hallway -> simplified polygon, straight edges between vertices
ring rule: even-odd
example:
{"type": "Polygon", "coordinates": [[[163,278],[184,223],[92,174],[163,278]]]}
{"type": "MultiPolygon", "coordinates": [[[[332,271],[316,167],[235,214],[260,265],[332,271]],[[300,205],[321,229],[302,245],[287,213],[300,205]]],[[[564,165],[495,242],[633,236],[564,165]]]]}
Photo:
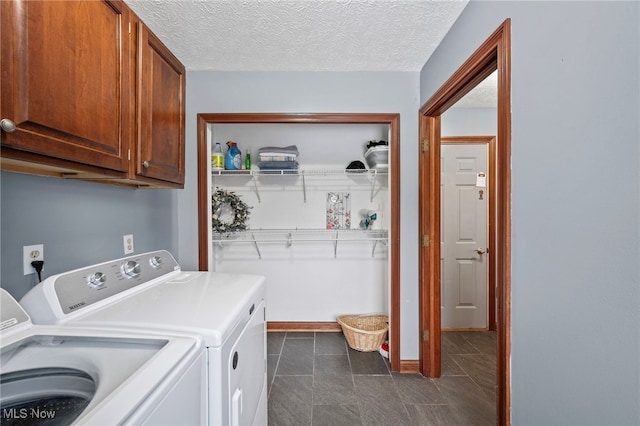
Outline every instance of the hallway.
{"type": "Polygon", "coordinates": [[[495,425],[495,332],[442,332],[442,378],[428,379],[416,374],[390,373],[386,359],[377,352],[358,352],[348,347],[342,333],[286,332],[269,332],[268,338],[269,425],[495,425]]]}

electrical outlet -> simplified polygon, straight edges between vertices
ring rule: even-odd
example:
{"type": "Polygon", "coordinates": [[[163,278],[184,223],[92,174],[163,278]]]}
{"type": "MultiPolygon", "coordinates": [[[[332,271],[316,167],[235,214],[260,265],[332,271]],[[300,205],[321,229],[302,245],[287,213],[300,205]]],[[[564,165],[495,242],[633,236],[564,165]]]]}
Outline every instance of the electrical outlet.
{"type": "Polygon", "coordinates": [[[134,243],[133,234],[123,235],[124,250],[124,254],[130,254],[134,252],[134,243]]]}
{"type": "Polygon", "coordinates": [[[23,271],[24,275],[37,273],[31,264],[31,262],[35,260],[44,260],[44,251],[43,244],[36,244],[38,245],[23,246],[23,271]]]}

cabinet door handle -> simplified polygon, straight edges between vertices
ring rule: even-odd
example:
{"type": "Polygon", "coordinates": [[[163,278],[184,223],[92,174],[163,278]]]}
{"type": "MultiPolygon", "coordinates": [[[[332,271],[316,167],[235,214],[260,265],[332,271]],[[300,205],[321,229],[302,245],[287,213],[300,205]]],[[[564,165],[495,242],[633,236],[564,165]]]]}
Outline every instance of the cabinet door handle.
{"type": "Polygon", "coordinates": [[[149,163],[148,161],[144,161],[142,164],[144,168],[148,168],[150,164],[149,163]]]}
{"type": "Polygon", "coordinates": [[[16,130],[16,126],[14,122],[12,120],[8,119],[3,119],[1,120],[0,121],[0,128],[6,132],[11,133],[15,131],[16,130]]]}

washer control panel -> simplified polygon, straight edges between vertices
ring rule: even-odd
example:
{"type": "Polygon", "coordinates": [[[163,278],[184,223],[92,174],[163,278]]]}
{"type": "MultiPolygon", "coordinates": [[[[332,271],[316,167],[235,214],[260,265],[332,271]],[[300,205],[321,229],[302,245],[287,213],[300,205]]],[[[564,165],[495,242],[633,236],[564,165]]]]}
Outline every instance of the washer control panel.
{"type": "Polygon", "coordinates": [[[43,285],[53,285],[54,292],[62,311],[66,314],[78,311],[95,303],[109,298],[123,292],[144,284],[180,269],[177,262],[168,251],[155,251],[111,261],[61,274],[44,281],[43,285]],[[52,283],[46,281],[53,279],[52,283]]]}

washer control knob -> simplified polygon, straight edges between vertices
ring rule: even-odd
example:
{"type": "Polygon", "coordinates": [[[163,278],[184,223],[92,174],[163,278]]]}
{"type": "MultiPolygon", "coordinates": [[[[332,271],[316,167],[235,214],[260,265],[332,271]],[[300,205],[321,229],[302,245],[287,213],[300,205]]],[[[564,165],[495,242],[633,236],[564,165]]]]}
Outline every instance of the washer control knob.
{"type": "Polygon", "coordinates": [[[162,263],[162,259],[160,256],[156,255],[152,257],[151,257],[149,261],[150,265],[154,268],[160,268],[162,263]]]}
{"type": "Polygon", "coordinates": [[[125,275],[129,276],[128,277],[132,278],[136,277],[140,275],[141,269],[139,263],[133,260],[130,260],[125,263],[122,268],[125,275]]]}
{"type": "Polygon", "coordinates": [[[106,275],[100,272],[96,272],[92,274],[87,278],[87,284],[91,287],[96,288],[101,286],[105,283],[107,279],[106,275]]]}

